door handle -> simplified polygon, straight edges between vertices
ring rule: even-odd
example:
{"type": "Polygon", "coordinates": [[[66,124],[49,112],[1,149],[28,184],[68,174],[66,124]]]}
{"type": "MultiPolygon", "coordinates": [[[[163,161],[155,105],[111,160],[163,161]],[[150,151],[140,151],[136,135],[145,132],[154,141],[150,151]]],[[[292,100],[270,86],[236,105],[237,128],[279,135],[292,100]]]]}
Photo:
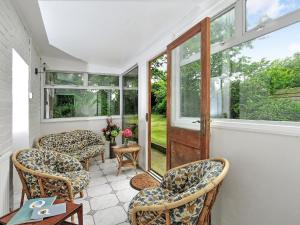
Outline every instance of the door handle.
{"type": "Polygon", "coordinates": [[[201,123],[201,121],[200,120],[196,120],[191,123],[201,123]]]}
{"type": "Polygon", "coordinates": [[[149,114],[147,112],[145,116],[146,122],[148,122],[149,118],[149,114]]]}

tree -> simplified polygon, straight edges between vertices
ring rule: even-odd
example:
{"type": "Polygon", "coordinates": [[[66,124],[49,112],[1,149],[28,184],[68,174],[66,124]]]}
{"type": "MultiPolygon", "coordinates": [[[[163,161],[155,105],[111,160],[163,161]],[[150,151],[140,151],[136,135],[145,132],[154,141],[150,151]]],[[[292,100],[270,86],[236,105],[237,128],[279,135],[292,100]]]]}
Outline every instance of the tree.
{"type": "Polygon", "coordinates": [[[151,63],[151,68],[150,66],[152,77],[152,81],[151,79],[152,85],[151,97],[152,99],[152,109],[153,113],[159,114],[166,115],[167,101],[167,76],[166,69],[167,57],[166,55],[162,55],[156,59],[151,63]]]}

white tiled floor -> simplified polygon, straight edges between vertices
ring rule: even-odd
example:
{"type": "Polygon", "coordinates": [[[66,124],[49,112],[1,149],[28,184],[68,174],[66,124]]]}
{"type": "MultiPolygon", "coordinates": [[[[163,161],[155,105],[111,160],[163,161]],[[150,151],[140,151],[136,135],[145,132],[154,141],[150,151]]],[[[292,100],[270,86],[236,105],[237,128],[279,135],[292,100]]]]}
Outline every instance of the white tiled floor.
{"type": "MultiPolygon", "coordinates": [[[[90,170],[89,170],[91,178],[89,187],[85,192],[84,198],[77,198],[75,201],[83,204],[84,214],[84,225],[129,225],[127,214],[128,207],[130,200],[139,192],[130,187],[130,178],[136,174],[134,169],[122,171],[120,175],[116,177],[117,171],[117,163],[115,159],[106,159],[104,164],[101,162],[94,159],[91,162],[90,170]]],[[[20,199],[19,196],[14,199],[20,199]]],[[[138,170],[138,173],[143,171],[138,170]]]]}
{"type": "MultiPolygon", "coordinates": [[[[104,163],[96,160],[92,160],[89,172],[90,172],[91,179],[89,187],[86,192],[86,196],[82,199],[78,198],[75,202],[83,203],[84,209],[84,225],[129,225],[127,215],[128,206],[130,201],[138,192],[132,188],[131,188],[129,183],[132,176],[136,174],[134,170],[128,170],[122,171],[120,175],[116,177],[117,169],[117,163],[115,159],[106,159],[104,163]]],[[[138,172],[142,172],[139,169],[138,172]]]]}

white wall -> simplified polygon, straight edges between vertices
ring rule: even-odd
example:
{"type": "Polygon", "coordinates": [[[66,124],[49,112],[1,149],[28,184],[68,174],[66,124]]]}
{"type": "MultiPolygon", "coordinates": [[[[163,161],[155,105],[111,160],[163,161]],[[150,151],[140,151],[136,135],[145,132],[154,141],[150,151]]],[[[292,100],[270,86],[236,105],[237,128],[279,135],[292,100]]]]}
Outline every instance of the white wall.
{"type": "MultiPolygon", "coordinates": [[[[12,47],[16,50],[30,67],[33,67],[39,64],[37,53],[30,43],[30,37],[23,25],[14,8],[9,0],[1,0],[0,3],[0,130],[1,128],[0,137],[0,155],[4,152],[10,152],[14,151],[12,144],[12,47]]],[[[38,83],[39,78],[32,74],[31,70],[31,78],[30,83],[32,88],[33,98],[30,102],[30,112],[34,112],[37,114],[32,114],[29,119],[30,127],[29,133],[30,139],[37,133],[39,132],[39,117],[34,116],[39,113],[40,108],[37,102],[40,97],[39,87],[38,83]]],[[[10,173],[9,168],[4,171],[0,171],[0,173],[10,173]]],[[[12,190],[12,186],[6,190],[12,190]]],[[[9,193],[0,193],[3,194],[9,195],[9,193]]],[[[5,185],[1,180],[1,185],[5,185]]],[[[1,198],[0,202],[2,202],[1,198]]]]}
{"type": "Polygon", "coordinates": [[[248,132],[239,130],[219,128],[212,128],[211,144],[211,157],[221,156],[227,158],[231,164],[230,170],[221,189],[220,194],[216,203],[214,218],[215,224],[230,225],[254,225],[252,224],[266,225],[299,224],[299,207],[300,197],[299,192],[300,178],[299,174],[300,168],[300,154],[299,150],[300,142],[300,137],[280,134],[270,134],[259,132],[248,132]]]}

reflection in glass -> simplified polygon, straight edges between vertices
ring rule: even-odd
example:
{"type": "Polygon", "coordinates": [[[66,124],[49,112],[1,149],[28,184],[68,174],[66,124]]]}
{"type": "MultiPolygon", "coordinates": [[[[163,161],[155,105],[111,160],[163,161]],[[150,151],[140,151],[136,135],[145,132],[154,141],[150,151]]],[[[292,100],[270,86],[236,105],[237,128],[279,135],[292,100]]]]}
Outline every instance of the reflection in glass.
{"type": "Polygon", "coordinates": [[[195,117],[199,118],[200,112],[200,53],[200,34],[196,35],[179,46],[172,51],[172,68],[173,76],[172,80],[173,84],[173,100],[172,104],[175,110],[175,115],[172,115],[172,121],[179,119],[182,117],[195,117]]]}
{"type": "Polygon", "coordinates": [[[90,74],[88,76],[88,85],[91,86],[119,86],[119,76],[104,75],[100,75],[90,74]]]}
{"type": "Polygon", "coordinates": [[[229,39],[234,35],[235,29],[235,9],[231,9],[231,10],[220,16],[211,22],[211,44],[218,43],[225,41],[229,39]]]}
{"type": "Polygon", "coordinates": [[[81,73],[75,73],[57,72],[46,72],[45,80],[45,84],[48,85],[77,85],[75,86],[84,85],[83,80],[84,75],[81,73]]]}
{"type": "Polygon", "coordinates": [[[298,0],[270,0],[266,1],[262,0],[263,1],[251,0],[247,0],[246,2],[247,30],[254,28],[259,25],[268,21],[278,18],[294,11],[300,8],[300,1],[298,0]]]}
{"type": "Polygon", "coordinates": [[[300,51],[296,44],[299,40],[300,23],[298,23],[253,40],[212,55],[211,100],[211,117],[238,119],[259,120],[284,121],[300,121],[300,51]]]}
{"type": "Polygon", "coordinates": [[[198,60],[199,59],[200,49],[200,36],[199,34],[192,37],[192,38],[185,42],[177,48],[177,52],[180,56],[180,59],[181,63],[185,61],[185,60],[189,60],[193,57],[191,56],[198,56],[198,60]]]}
{"type": "Polygon", "coordinates": [[[44,118],[48,119],[55,118],[88,117],[101,116],[120,115],[119,103],[120,105],[120,94],[119,90],[92,90],[70,89],[64,89],[46,88],[44,91],[44,118]]]}
{"type": "Polygon", "coordinates": [[[128,128],[130,128],[133,132],[133,136],[130,141],[134,141],[138,142],[138,67],[134,68],[134,69],[123,75],[123,129],[128,128]]]}
{"type": "Polygon", "coordinates": [[[200,61],[198,60],[191,63],[185,65],[180,68],[180,117],[199,117],[200,111],[200,61]]]}

